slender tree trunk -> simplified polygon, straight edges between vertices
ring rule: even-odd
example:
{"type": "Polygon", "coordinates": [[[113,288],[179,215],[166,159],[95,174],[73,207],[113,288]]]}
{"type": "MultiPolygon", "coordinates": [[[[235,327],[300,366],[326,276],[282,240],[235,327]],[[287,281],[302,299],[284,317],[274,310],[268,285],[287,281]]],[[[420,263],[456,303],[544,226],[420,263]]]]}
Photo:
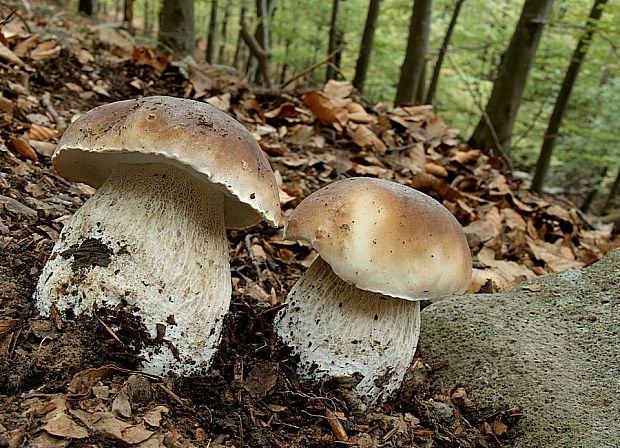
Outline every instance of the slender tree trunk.
{"type": "Polygon", "coordinates": [[[144,35],[146,36],[150,36],[152,29],[150,2],[149,0],[144,0],[144,4],[143,2],[144,7],[143,11],[144,17],[144,35]]]}
{"type": "Polygon", "coordinates": [[[416,91],[415,98],[415,102],[423,103],[425,97],[426,87],[426,81],[427,61],[425,57],[424,63],[422,68],[422,72],[419,78],[418,85],[416,91]]]}
{"type": "Polygon", "coordinates": [[[255,34],[255,38],[257,42],[262,50],[262,54],[266,57],[266,61],[258,61],[255,57],[253,60],[253,64],[260,62],[261,69],[255,71],[255,82],[266,85],[270,85],[270,80],[265,78],[265,68],[269,73],[269,60],[271,48],[270,27],[270,22],[275,9],[275,0],[256,0],[256,4],[258,24],[255,34]]]}
{"type": "Polygon", "coordinates": [[[440,74],[442,66],[452,35],[454,29],[457,23],[458,17],[464,0],[456,0],[455,6],[445,35],[434,67],[430,83],[428,89],[425,102],[427,104],[432,104],[434,100],[435,95],[440,74]]]}
{"type": "Polygon", "coordinates": [[[286,76],[288,68],[289,53],[290,47],[292,43],[292,39],[287,37],[285,41],[285,46],[284,59],[283,57],[284,62],[281,67],[280,74],[280,79],[279,84],[282,85],[286,80],[286,76]]]}
{"type": "Polygon", "coordinates": [[[550,163],[552,154],[562,121],[565,109],[568,103],[575,82],[579,73],[580,69],[598,22],[603,12],[603,5],[607,3],[607,0],[595,0],[588,19],[585,26],[585,32],[579,40],[575,49],[557,98],[544,138],[543,144],[540,152],[532,182],[532,189],[538,193],[542,192],[545,177],[547,173],[550,163]]]}
{"type": "Polygon", "coordinates": [[[553,0],[526,0],[518,23],[509,45],[501,61],[491,95],[485,109],[469,142],[473,147],[481,149],[489,154],[493,148],[510,166],[509,155],[513,128],[520,105],[530,69],[534,60],[542,32],[552,6],[553,0]]]}
{"type": "Polygon", "coordinates": [[[405,103],[414,101],[424,67],[425,60],[427,53],[432,17],[432,0],[414,0],[410,22],[407,48],[405,58],[401,67],[400,76],[395,99],[395,105],[401,105],[405,103]]]}
{"type": "MultiPolygon", "coordinates": [[[[329,38],[328,48],[327,55],[331,54],[335,51],[339,44],[338,42],[339,38],[339,27],[338,22],[339,10],[339,6],[340,0],[332,0],[332,11],[331,16],[329,38]]],[[[338,70],[336,68],[338,67],[337,62],[333,61],[327,63],[326,76],[326,82],[334,78],[338,70]]]]}
{"type": "Polygon", "coordinates": [[[133,33],[133,0],[124,0],[124,7],[123,22],[127,27],[130,33],[133,33]]]}
{"type": "Polygon", "coordinates": [[[96,7],[97,5],[96,0],[79,0],[78,8],[78,12],[86,15],[90,17],[94,17],[96,14],[96,7]]]}
{"type": "Polygon", "coordinates": [[[159,40],[167,47],[180,56],[194,55],[195,46],[194,39],[194,4],[193,0],[163,0],[163,4],[159,16],[159,40]]]}
{"type": "Polygon", "coordinates": [[[245,24],[245,20],[247,8],[245,1],[246,0],[242,0],[241,3],[239,17],[239,31],[235,50],[234,61],[234,65],[241,73],[241,66],[240,68],[241,61],[242,41],[241,32],[245,24]]]}
{"type": "Polygon", "coordinates": [[[215,45],[217,22],[218,0],[211,0],[211,5],[210,18],[208,27],[208,31],[206,51],[206,60],[209,64],[214,62],[215,45]]]}
{"type": "Polygon", "coordinates": [[[258,62],[258,64],[262,78],[266,87],[271,87],[270,67],[269,62],[270,54],[264,51],[254,36],[244,27],[242,30],[242,37],[247,45],[252,55],[258,62]]]}
{"type": "Polygon", "coordinates": [[[593,202],[598,194],[601,184],[608,172],[608,167],[604,167],[602,171],[598,177],[596,177],[594,185],[591,188],[588,194],[580,207],[580,210],[587,214],[593,202]]]}
{"type": "Polygon", "coordinates": [[[221,38],[222,40],[219,48],[218,55],[218,64],[225,64],[225,53],[226,43],[228,40],[227,31],[230,12],[230,2],[226,2],[225,10],[223,19],[221,27],[221,38]]]}
{"type": "Polygon", "coordinates": [[[374,39],[377,21],[379,16],[381,0],[370,0],[368,10],[367,17],[361,43],[359,54],[357,61],[353,85],[359,92],[363,92],[364,85],[367,75],[371,54],[374,44],[374,39]]]}
{"type": "Polygon", "coordinates": [[[620,190],[620,166],[619,166],[617,175],[608,195],[601,211],[601,214],[604,215],[608,212],[611,207],[613,203],[615,198],[620,190]]]}

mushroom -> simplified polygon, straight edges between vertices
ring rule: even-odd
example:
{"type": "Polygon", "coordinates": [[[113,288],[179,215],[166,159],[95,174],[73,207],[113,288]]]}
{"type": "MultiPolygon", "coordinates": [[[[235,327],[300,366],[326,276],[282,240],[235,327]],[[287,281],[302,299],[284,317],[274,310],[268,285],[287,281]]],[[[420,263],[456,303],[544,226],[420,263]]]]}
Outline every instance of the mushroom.
{"type": "Polygon", "coordinates": [[[274,326],[279,338],[300,356],[300,376],[312,379],[347,377],[361,379],[355,388],[359,396],[371,402],[379,398],[384,398],[399,387],[415,353],[420,329],[420,300],[464,292],[471,279],[472,263],[470,253],[462,227],[446,208],[430,197],[409,187],[385,180],[368,178],[350,178],[335,182],[311,194],[292,213],[285,228],[285,238],[309,242],[320,255],[287,295],[287,306],[276,315],[274,326]]]}
{"type": "Polygon", "coordinates": [[[220,340],[223,318],[229,307],[232,290],[225,228],[247,228],[264,219],[271,225],[277,225],[280,215],[278,190],[273,172],[264,154],[249,131],[226,114],[205,103],[190,100],[159,96],[111,103],[91,110],[68,127],[53,156],[54,167],[66,179],[91,185],[99,189],[76,213],[62,231],[42,272],[35,293],[36,309],[43,315],[48,315],[52,306],[69,317],[90,312],[93,306],[113,308],[122,305],[139,317],[151,339],[139,354],[145,359],[144,370],[151,373],[191,373],[207,368],[220,340]]]}

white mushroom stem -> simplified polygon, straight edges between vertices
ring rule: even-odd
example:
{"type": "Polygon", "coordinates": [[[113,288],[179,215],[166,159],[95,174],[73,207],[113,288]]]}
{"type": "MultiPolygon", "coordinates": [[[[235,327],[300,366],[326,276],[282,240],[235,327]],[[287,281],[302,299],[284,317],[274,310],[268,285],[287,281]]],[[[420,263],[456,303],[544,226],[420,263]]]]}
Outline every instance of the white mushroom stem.
{"type": "Polygon", "coordinates": [[[275,329],[280,338],[300,356],[300,369],[301,377],[319,379],[327,377],[353,376],[358,373],[364,376],[356,388],[358,394],[371,402],[378,397],[384,398],[399,387],[415,353],[420,329],[420,311],[419,302],[409,301],[361,290],[339,278],[325,261],[319,256],[292,289],[287,298],[287,306],[276,316],[275,329]]]}
{"type": "Polygon", "coordinates": [[[151,373],[164,373],[170,370],[180,373],[192,372],[208,367],[219,343],[223,318],[229,307],[231,288],[227,241],[224,223],[223,194],[178,168],[162,164],[120,165],[100,189],[77,212],[63,230],[41,275],[35,295],[36,305],[41,314],[47,315],[53,303],[63,314],[68,311],[76,315],[90,313],[94,304],[112,308],[119,304],[132,305],[153,339],[157,337],[157,323],[165,327],[164,342],[144,349],[140,354],[146,358],[145,370],[151,373]]]}

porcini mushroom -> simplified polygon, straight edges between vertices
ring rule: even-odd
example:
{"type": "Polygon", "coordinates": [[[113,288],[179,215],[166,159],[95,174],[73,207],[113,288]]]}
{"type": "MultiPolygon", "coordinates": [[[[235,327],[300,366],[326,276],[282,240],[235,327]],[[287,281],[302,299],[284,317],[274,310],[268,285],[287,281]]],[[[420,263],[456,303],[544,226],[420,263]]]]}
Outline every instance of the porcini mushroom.
{"type": "Polygon", "coordinates": [[[399,387],[415,352],[420,328],[420,300],[464,292],[470,282],[472,267],[471,256],[461,225],[445,207],[427,195],[398,183],[373,178],[351,178],[338,181],[311,194],[294,210],[285,228],[285,238],[308,241],[320,255],[288,294],[286,307],[276,316],[275,329],[282,341],[300,356],[300,371],[303,377],[317,379],[327,377],[363,377],[356,387],[357,394],[370,401],[379,397],[384,398],[399,387]]]}
{"type": "Polygon", "coordinates": [[[79,209],[63,230],[40,277],[35,294],[36,308],[46,316],[53,304],[66,316],[89,313],[95,304],[112,308],[122,305],[134,311],[157,344],[146,345],[139,354],[146,359],[144,369],[152,373],[189,373],[208,367],[220,339],[223,318],[229,307],[231,288],[226,228],[245,228],[264,220],[276,226],[280,215],[278,190],[273,172],[264,154],[248,130],[226,114],[203,102],[160,96],[112,103],[91,110],[67,128],[53,156],[54,167],[63,177],[98,188],[97,192],[79,209]]]}

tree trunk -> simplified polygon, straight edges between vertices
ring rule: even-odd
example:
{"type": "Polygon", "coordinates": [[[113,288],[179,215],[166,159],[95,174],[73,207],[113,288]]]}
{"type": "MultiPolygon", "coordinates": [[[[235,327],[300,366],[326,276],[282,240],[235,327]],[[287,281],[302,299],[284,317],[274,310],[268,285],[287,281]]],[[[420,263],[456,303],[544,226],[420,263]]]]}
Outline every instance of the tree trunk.
{"type": "Polygon", "coordinates": [[[259,63],[260,70],[256,70],[254,79],[256,83],[267,85],[271,85],[271,80],[266,78],[266,73],[269,73],[269,61],[271,48],[270,29],[270,22],[274,12],[275,6],[275,0],[256,0],[256,6],[258,23],[256,31],[254,36],[262,51],[261,54],[266,58],[261,60],[254,58],[254,61],[259,63]]]}
{"type": "Polygon", "coordinates": [[[400,76],[395,99],[395,106],[414,101],[424,67],[425,60],[427,53],[432,17],[432,0],[414,0],[410,22],[408,40],[406,53],[404,61],[401,67],[400,76]]]}
{"type": "Polygon", "coordinates": [[[605,215],[611,207],[615,198],[620,190],[620,166],[619,166],[617,175],[608,195],[606,200],[601,211],[601,215],[605,215]]]}
{"type": "Polygon", "coordinates": [[[143,12],[144,16],[144,35],[149,37],[152,31],[151,11],[150,4],[150,0],[144,0],[144,8],[143,12]]]}
{"type": "Polygon", "coordinates": [[[434,99],[442,65],[452,36],[453,31],[456,25],[461,8],[464,0],[456,0],[456,3],[438,55],[428,89],[425,101],[426,104],[433,104],[434,99]]]}
{"type": "Polygon", "coordinates": [[[363,92],[364,85],[367,75],[371,53],[374,45],[374,39],[377,21],[379,16],[381,0],[370,0],[368,10],[367,17],[360,47],[359,55],[357,61],[353,85],[359,92],[363,92]]]}
{"type": "Polygon", "coordinates": [[[591,11],[585,26],[585,32],[579,40],[575,49],[557,98],[544,138],[543,144],[540,152],[532,182],[532,189],[538,193],[542,192],[545,177],[547,173],[560,126],[562,121],[564,112],[570,97],[572,90],[593,35],[596,29],[597,23],[601,16],[603,10],[602,6],[607,3],[607,0],[595,0],[591,11]]]}
{"type": "Polygon", "coordinates": [[[510,160],[509,155],[513,128],[521,102],[530,69],[534,60],[542,32],[554,0],[526,0],[518,23],[507,50],[503,55],[488,103],[469,141],[471,146],[482,149],[488,155],[493,149],[510,167],[510,160]]]}
{"type": "Polygon", "coordinates": [[[419,78],[415,96],[415,102],[419,103],[423,103],[425,98],[426,86],[426,80],[427,62],[426,58],[425,58],[421,73],[419,78]]]}
{"type": "Polygon", "coordinates": [[[127,27],[129,32],[133,34],[133,0],[124,0],[124,9],[123,22],[127,27]]]}
{"type": "Polygon", "coordinates": [[[509,45],[502,58],[490,98],[474,132],[469,141],[470,145],[487,153],[494,149],[510,166],[509,155],[513,128],[520,105],[530,69],[533,63],[543,29],[551,9],[553,0],[526,0],[518,23],[509,45]]]}
{"type": "Polygon", "coordinates": [[[211,0],[211,5],[210,18],[208,27],[208,31],[206,51],[206,60],[209,64],[214,62],[215,45],[217,22],[218,0],[211,0]]]}
{"type": "Polygon", "coordinates": [[[242,37],[249,49],[252,56],[258,61],[259,71],[266,87],[271,87],[271,82],[269,62],[270,54],[264,51],[254,36],[244,27],[242,30],[242,37]]]}
{"type": "MultiPolygon", "coordinates": [[[[335,51],[339,44],[339,32],[338,20],[339,10],[339,4],[340,0],[332,0],[332,11],[331,16],[329,38],[328,48],[327,55],[331,54],[335,51]]],[[[325,82],[326,82],[334,78],[337,72],[338,63],[334,60],[333,62],[328,62],[326,72],[326,77],[325,82]]]]}
{"type": "Polygon", "coordinates": [[[90,17],[94,17],[96,14],[96,0],[79,0],[78,8],[78,12],[86,15],[90,17]]]}
{"type": "Polygon", "coordinates": [[[280,85],[284,84],[285,81],[288,68],[289,54],[290,47],[292,43],[292,39],[288,37],[287,37],[285,41],[285,50],[283,59],[284,61],[283,65],[281,67],[280,74],[279,79],[280,77],[280,82],[279,80],[280,85]]]}
{"type": "Polygon", "coordinates": [[[585,199],[579,209],[586,214],[588,212],[593,202],[598,194],[601,184],[605,178],[608,171],[608,167],[604,167],[602,171],[599,176],[595,178],[594,184],[591,188],[585,199]]]}
{"type": "Polygon", "coordinates": [[[241,61],[242,41],[241,32],[245,24],[245,18],[247,9],[246,5],[245,0],[242,0],[241,3],[239,17],[239,31],[235,50],[234,61],[233,65],[237,68],[241,74],[241,66],[240,68],[241,61]]]}
{"type": "Polygon", "coordinates": [[[223,19],[221,27],[221,36],[222,42],[219,48],[218,55],[218,64],[225,64],[225,51],[226,43],[228,40],[227,31],[230,12],[230,2],[226,2],[225,10],[223,19]]]}
{"type": "Polygon", "coordinates": [[[194,4],[193,0],[163,0],[163,4],[159,16],[159,40],[171,50],[181,56],[194,55],[195,46],[194,39],[194,4]]]}

